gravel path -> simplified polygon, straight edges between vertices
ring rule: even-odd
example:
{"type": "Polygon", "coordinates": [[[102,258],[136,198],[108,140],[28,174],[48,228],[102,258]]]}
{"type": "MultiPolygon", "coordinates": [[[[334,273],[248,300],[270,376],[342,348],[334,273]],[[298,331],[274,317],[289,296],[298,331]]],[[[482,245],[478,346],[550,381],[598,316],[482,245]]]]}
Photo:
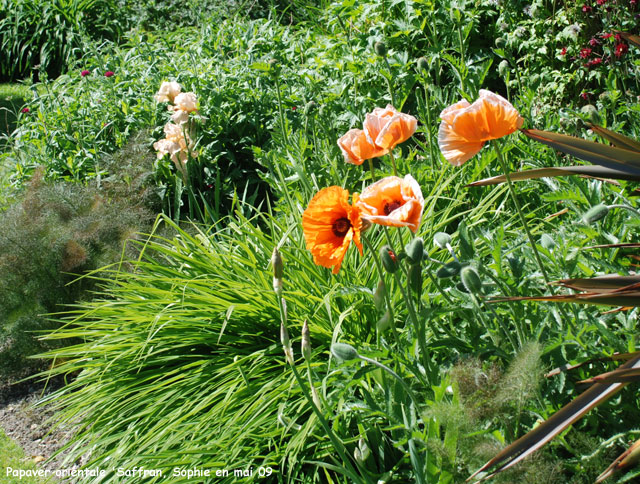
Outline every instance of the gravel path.
{"type": "Polygon", "coordinates": [[[42,469],[49,469],[52,473],[56,470],[62,468],[63,455],[58,456],[54,459],[50,459],[56,451],[69,441],[73,434],[73,427],[60,427],[53,429],[50,420],[54,413],[50,408],[35,405],[43,396],[60,387],[62,382],[50,381],[45,389],[44,383],[31,382],[12,384],[0,383],[0,424],[7,436],[14,440],[24,451],[26,457],[33,460],[42,469]]]}

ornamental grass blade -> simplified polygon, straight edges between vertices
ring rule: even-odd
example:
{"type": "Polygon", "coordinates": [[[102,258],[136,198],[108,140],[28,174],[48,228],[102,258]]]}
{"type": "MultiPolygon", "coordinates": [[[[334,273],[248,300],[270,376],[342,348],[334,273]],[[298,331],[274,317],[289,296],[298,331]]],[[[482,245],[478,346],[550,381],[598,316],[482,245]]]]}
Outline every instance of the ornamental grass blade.
{"type": "Polygon", "coordinates": [[[631,467],[640,462],[640,438],[628,448],[625,452],[615,459],[613,463],[596,479],[595,483],[597,484],[602,482],[616,472],[631,467]]]}
{"type": "Polygon", "coordinates": [[[609,141],[617,147],[627,149],[633,151],[640,152],[640,143],[638,141],[618,133],[612,131],[600,126],[589,124],[590,129],[609,141]]]}
{"type": "Polygon", "coordinates": [[[635,307],[640,306],[640,290],[632,290],[634,291],[616,292],[612,291],[608,292],[596,293],[588,292],[577,294],[546,296],[522,297],[512,297],[488,300],[490,303],[522,301],[568,302],[586,304],[603,305],[621,307],[635,307]]]}
{"type": "Polygon", "coordinates": [[[575,364],[566,364],[560,367],[558,367],[545,374],[545,378],[549,378],[563,372],[570,371],[595,362],[608,361],[625,361],[636,357],[640,357],[640,351],[636,352],[630,353],[615,353],[608,357],[604,357],[590,358],[575,364]]]}
{"type": "Polygon", "coordinates": [[[640,275],[621,276],[615,275],[604,275],[591,278],[580,278],[559,280],[552,283],[558,285],[580,291],[602,292],[611,292],[619,290],[629,290],[640,289],[637,285],[640,284],[640,275]]]}
{"type": "MultiPolygon", "coordinates": [[[[528,170],[510,173],[510,177],[512,181],[518,181],[548,177],[576,175],[608,179],[612,179],[634,181],[640,182],[640,174],[634,174],[612,168],[601,166],[596,166],[580,166],[554,167],[528,170]]],[[[467,187],[493,185],[506,182],[506,175],[499,175],[474,182],[467,185],[467,187]]]]}
{"type": "Polygon", "coordinates": [[[571,136],[533,129],[525,129],[520,131],[532,139],[547,145],[555,149],[589,162],[638,176],[640,176],[640,154],[639,152],[595,142],[571,136]]]}
{"type": "MultiPolygon", "coordinates": [[[[479,474],[493,468],[492,473],[481,478],[479,482],[486,480],[507,469],[524,459],[563,431],[593,408],[606,401],[621,390],[629,383],[614,383],[610,384],[594,384],[588,389],[541,424],[507,447],[468,478],[467,482],[479,474]]],[[[640,355],[620,367],[626,369],[640,368],[640,355]]]]}
{"type": "Polygon", "coordinates": [[[640,380],[640,368],[634,368],[628,369],[620,368],[613,371],[601,374],[594,377],[579,381],[578,384],[590,384],[594,383],[607,384],[619,382],[631,382],[640,380]]]}
{"type": "Polygon", "coordinates": [[[640,243],[619,243],[617,244],[608,244],[585,247],[585,249],[609,248],[640,248],[640,243]]]}
{"type": "Polygon", "coordinates": [[[640,36],[633,34],[628,33],[626,32],[616,31],[616,33],[621,35],[624,39],[638,47],[640,47],[640,36]]]}

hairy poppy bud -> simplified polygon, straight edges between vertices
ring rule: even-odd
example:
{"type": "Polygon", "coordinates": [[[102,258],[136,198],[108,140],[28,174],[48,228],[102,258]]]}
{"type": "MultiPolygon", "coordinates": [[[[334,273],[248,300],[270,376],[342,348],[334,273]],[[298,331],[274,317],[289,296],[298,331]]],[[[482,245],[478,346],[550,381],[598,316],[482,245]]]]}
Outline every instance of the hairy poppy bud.
{"type": "Polygon", "coordinates": [[[466,266],[461,270],[460,274],[461,280],[464,286],[470,293],[475,294],[481,292],[482,287],[482,283],[478,274],[474,268],[470,266],[466,266]]]}
{"type": "Polygon", "coordinates": [[[302,331],[301,349],[303,357],[306,361],[310,361],[311,357],[310,334],[309,326],[306,319],[303,324],[302,331]]]}
{"type": "Polygon", "coordinates": [[[381,318],[377,321],[376,326],[376,327],[379,332],[383,332],[390,327],[391,321],[391,314],[389,310],[387,310],[381,318]]]}
{"type": "Polygon", "coordinates": [[[408,275],[409,279],[409,285],[415,293],[420,293],[422,290],[422,269],[419,264],[415,264],[410,266],[408,275]]]}
{"type": "Polygon", "coordinates": [[[405,247],[406,254],[411,264],[419,264],[422,259],[424,251],[424,246],[423,239],[419,237],[416,237],[408,243],[405,247]]]}
{"type": "Polygon", "coordinates": [[[552,250],[555,246],[556,245],[554,240],[547,234],[543,234],[540,239],[540,244],[547,250],[552,250]]]}
{"type": "Polygon", "coordinates": [[[457,261],[453,261],[446,264],[442,267],[435,273],[438,278],[449,278],[455,276],[460,273],[461,265],[457,261]]]}
{"type": "Polygon", "coordinates": [[[381,279],[379,282],[377,287],[373,294],[373,301],[376,308],[379,313],[384,309],[385,297],[384,295],[386,290],[384,281],[381,279]]]}
{"type": "Polygon", "coordinates": [[[601,124],[601,120],[597,109],[594,105],[590,104],[587,104],[581,108],[581,112],[588,115],[591,123],[595,125],[599,125],[601,124]]]}
{"type": "Polygon", "coordinates": [[[502,60],[498,66],[498,70],[499,74],[503,77],[507,76],[509,72],[509,62],[506,60],[502,60]]]}
{"type": "Polygon", "coordinates": [[[283,275],[283,262],[280,254],[277,247],[275,247],[272,254],[271,262],[273,270],[273,284],[274,290],[279,296],[282,292],[283,285],[282,281],[283,275]]]}
{"type": "Polygon", "coordinates": [[[380,258],[384,267],[387,272],[392,273],[396,272],[399,268],[397,256],[394,252],[389,246],[385,245],[386,246],[381,247],[379,252],[380,258]]]}
{"type": "Polygon", "coordinates": [[[311,114],[317,110],[317,104],[313,101],[309,101],[305,106],[305,113],[307,114],[311,114]]]}
{"type": "Polygon", "coordinates": [[[273,58],[271,59],[270,59],[268,63],[270,71],[273,75],[277,75],[280,71],[280,65],[277,59],[273,58]]]}
{"type": "Polygon", "coordinates": [[[384,42],[376,42],[374,45],[374,49],[377,55],[381,57],[386,57],[387,53],[387,48],[384,42]]]}
{"type": "Polygon", "coordinates": [[[421,71],[427,71],[429,68],[429,64],[427,59],[425,58],[427,57],[420,57],[417,62],[418,70],[421,71]]]}
{"type": "Polygon", "coordinates": [[[357,359],[359,356],[356,349],[352,346],[348,344],[342,343],[335,343],[331,345],[331,353],[337,358],[341,360],[346,361],[357,359]]]}
{"type": "Polygon", "coordinates": [[[450,235],[444,232],[437,232],[434,236],[434,241],[435,245],[441,249],[445,249],[451,242],[451,238],[450,235]]]}
{"type": "Polygon", "coordinates": [[[609,212],[609,207],[603,204],[599,204],[594,206],[585,213],[582,218],[583,222],[587,224],[592,224],[604,218],[609,212]]]}

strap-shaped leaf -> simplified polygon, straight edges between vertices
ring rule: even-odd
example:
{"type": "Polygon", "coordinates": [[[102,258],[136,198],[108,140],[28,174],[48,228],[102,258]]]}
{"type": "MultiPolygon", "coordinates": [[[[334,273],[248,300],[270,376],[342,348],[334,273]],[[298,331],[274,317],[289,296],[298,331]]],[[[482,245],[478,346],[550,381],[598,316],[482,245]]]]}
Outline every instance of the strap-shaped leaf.
{"type": "Polygon", "coordinates": [[[552,282],[554,284],[559,285],[573,289],[583,291],[587,291],[608,292],[620,290],[631,290],[636,289],[635,285],[640,283],[640,275],[623,276],[617,275],[604,275],[591,278],[586,278],[566,279],[552,282]]]}
{"type": "Polygon", "coordinates": [[[553,148],[589,162],[604,166],[613,169],[636,175],[640,175],[640,153],[633,151],[587,140],[571,136],[544,131],[531,129],[519,130],[530,138],[547,145],[553,148]]]}
{"type": "MultiPolygon", "coordinates": [[[[471,480],[480,473],[499,466],[489,475],[483,477],[480,481],[488,479],[516,464],[551,440],[596,406],[606,401],[621,390],[629,383],[614,383],[610,384],[595,384],[557,412],[544,422],[504,449],[472,475],[467,481],[471,480]]],[[[626,363],[620,368],[640,368],[640,355],[626,363]]]]}
{"type": "Polygon", "coordinates": [[[570,371],[581,367],[585,365],[590,364],[594,362],[607,361],[625,361],[636,357],[640,357],[640,351],[636,352],[630,353],[615,353],[608,357],[604,357],[590,358],[575,364],[566,364],[560,367],[554,369],[545,374],[545,378],[549,378],[563,372],[570,371]]]}
{"type": "MultiPolygon", "coordinates": [[[[557,167],[534,169],[511,173],[510,177],[512,181],[518,181],[548,177],[578,175],[601,178],[634,181],[640,182],[640,174],[634,174],[619,170],[602,166],[584,165],[579,166],[557,167]]],[[[505,175],[499,175],[474,182],[467,185],[468,187],[473,186],[483,186],[499,184],[507,181],[505,175]]]]}
{"type": "Polygon", "coordinates": [[[640,368],[618,368],[616,370],[598,375],[594,377],[579,381],[578,383],[583,384],[597,383],[604,384],[619,382],[631,382],[640,380],[640,368]]]}
{"type": "Polygon", "coordinates": [[[640,142],[628,137],[599,126],[589,124],[590,129],[609,141],[614,145],[618,147],[627,149],[633,151],[640,152],[640,142]]]}
{"type": "Polygon", "coordinates": [[[585,249],[607,248],[640,248],[640,243],[619,243],[617,244],[608,244],[585,247],[585,249]]]}
{"type": "Polygon", "coordinates": [[[640,462],[640,439],[635,442],[622,454],[596,479],[595,483],[597,484],[602,482],[616,472],[616,471],[623,470],[632,466],[640,462]]]}
{"type": "Polygon", "coordinates": [[[640,48],[640,36],[633,34],[631,34],[626,32],[616,31],[616,33],[621,35],[624,39],[640,48]]]}
{"type": "Polygon", "coordinates": [[[635,307],[640,306],[640,290],[634,290],[621,293],[617,292],[589,293],[582,293],[578,294],[546,296],[530,297],[511,297],[489,300],[490,303],[520,301],[537,301],[560,302],[569,302],[585,304],[604,305],[622,307],[635,307]]]}

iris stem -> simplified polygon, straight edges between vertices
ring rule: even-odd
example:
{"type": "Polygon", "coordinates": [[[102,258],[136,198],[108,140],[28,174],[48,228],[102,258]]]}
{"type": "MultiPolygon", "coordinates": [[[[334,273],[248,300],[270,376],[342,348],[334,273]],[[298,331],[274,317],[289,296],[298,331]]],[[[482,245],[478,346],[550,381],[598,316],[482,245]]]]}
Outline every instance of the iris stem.
{"type": "Polygon", "coordinates": [[[491,143],[496,153],[504,173],[511,196],[526,233],[535,258],[544,279],[547,284],[550,282],[544,267],[535,242],[532,236],[515,192],[508,167],[502,155],[499,145],[496,140],[491,140],[491,143]]]}

